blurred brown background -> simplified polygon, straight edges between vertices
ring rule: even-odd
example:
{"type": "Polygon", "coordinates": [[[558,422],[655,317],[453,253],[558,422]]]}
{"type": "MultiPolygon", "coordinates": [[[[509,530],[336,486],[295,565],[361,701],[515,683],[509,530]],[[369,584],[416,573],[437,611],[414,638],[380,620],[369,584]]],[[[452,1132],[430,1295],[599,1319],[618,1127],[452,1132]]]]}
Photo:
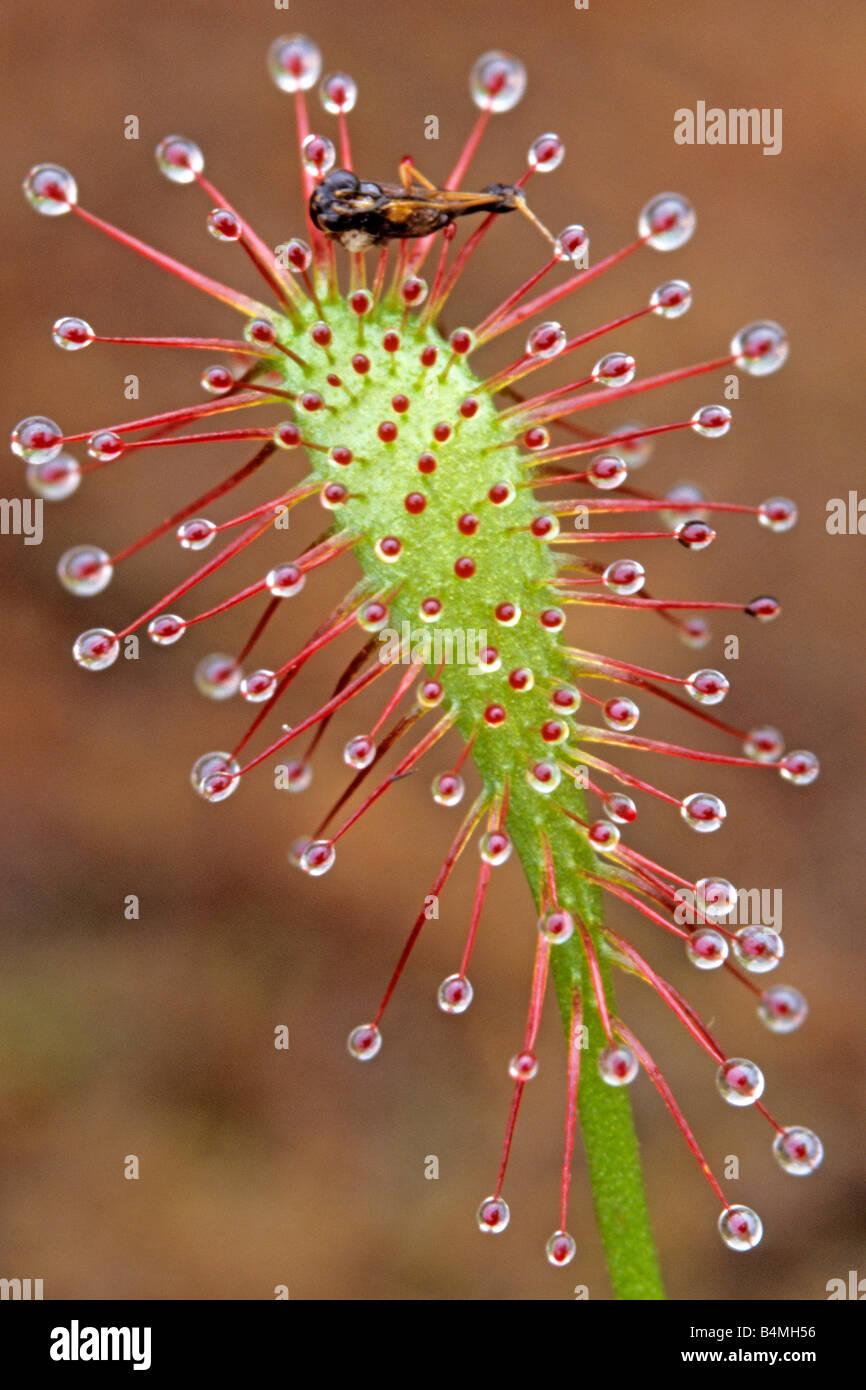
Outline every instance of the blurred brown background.
{"type": "MultiPolygon", "coordinates": [[[[737,1153],[743,1177],[728,1189],[763,1215],[765,1243],[746,1258],[719,1246],[714,1201],[650,1084],[633,1088],[651,1204],[671,1297],[823,1299],[827,1280],[863,1266],[862,1057],[862,626],[857,619],[864,539],[825,534],[826,499],[862,485],[854,422],[862,384],[853,360],[863,286],[856,164],[863,6],[788,0],[704,5],[593,0],[585,13],[567,3],[293,3],[287,15],[265,1],[33,3],[5,10],[4,417],[46,412],[71,432],[198,399],[199,355],[104,347],[62,356],[49,340],[52,320],[74,312],[107,333],[234,333],[234,316],[72,221],[34,217],[17,188],[29,164],[56,159],[77,174],[83,204],[219,277],[254,288],[239,255],[205,235],[206,201],[159,178],[150,151],[172,130],[202,141],[211,175],[272,244],[301,231],[290,103],[266,78],[264,50],[279,32],[306,31],[361,85],[351,136],[362,171],[388,178],[408,148],[431,177],[443,178],[473,117],[465,77],[477,54],[497,45],[522,55],[531,80],[522,106],[495,120],[471,174],[477,184],[517,177],[531,137],[555,128],[569,147],[563,168],[532,186],[534,207],[555,228],[575,219],[589,226],[596,258],[630,239],[640,204],[665,187],[687,192],[700,214],[695,240],[671,257],[644,252],[563,310],[570,331],[631,310],[655,284],[675,274],[693,281],[695,308],[676,325],[647,320],[609,344],[634,351],[642,373],[720,353],[738,325],[766,314],[789,328],[792,358],[781,375],[743,383],[731,434],[719,444],[679,434],[661,443],[642,478],[658,489],[691,478],[722,498],[754,503],[777,492],[799,500],[800,526],[779,538],[732,518],[706,555],[649,551],[655,592],[732,599],[777,592],[786,611],[775,626],[716,620],[714,642],[694,664],[722,664],[721,635],[742,636],[727,712],[736,723],[772,722],[823,759],[823,779],[801,792],[769,773],[640,766],[680,795],[705,782],[728,800],[729,822],[715,839],[697,839],[674,817],[646,806],[635,844],[685,872],[721,871],[743,886],[783,887],[787,957],[777,977],[802,987],[812,1003],[808,1025],[788,1039],[767,1034],[732,981],[690,970],[676,949],[621,913],[615,919],[687,993],[732,1051],[760,1061],[779,1118],[815,1127],[828,1148],[822,1171],[806,1182],[779,1173],[760,1116],[721,1103],[710,1064],[646,991],[622,986],[622,1009],[660,1061],[714,1166],[737,1153]],[[697,103],[784,108],[784,152],[674,145],[673,111],[697,103]],[[123,376],[140,374],[141,402],[123,401],[123,376]],[[440,143],[423,140],[424,116],[440,116],[440,143]],[[140,117],[140,141],[122,138],[127,114],[140,117]]],[[[189,570],[170,540],[130,562],[104,596],[87,604],[60,591],[52,572],[60,551],[83,540],[117,549],[245,458],[236,445],[145,454],[87,480],[73,500],[47,508],[43,546],[3,539],[5,859],[0,1007],[0,1275],[43,1277],[46,1297],[270,1298],[277,1283],[309,1299],[561,1299],[586,1282],[594,1299],[609,1297],[582,1160],[577,1160],[570,1223],[581,1249],[568,1274],[548,1269],[541,1247],[556,1222],[564,1053],[552,1007],[543,1026],[540,1076],[526,1096],[507,1186],[513,1224],[501,1241],[480,1240],[473,1211],[493,1182],[511,1086],[504,1068],[522,1033],[532,948],[532,911],[516,865],[497,873],[472,971],[477,1001],[461,1020],[437,1012],[434,988],[458,963],[474,875],[470,854],[390,1008],[381,1058],[362,1069],[346,1056],[344,1036],[371,1013],[455,823],[429,800],[428,781],[447,754],[395,790],[349,839],[329,877],[311,882],[285,864],[286,845],[315,821],[342,782],[339,747],[367,718],[358,710],[331,733],[306,798],[275,793],[267,769],[225,806],[209,807],[190,794],[187,769],[203,749],[230,746],[244,711],[203,701],[190,685],[196,656],[242,641],[248,613],[95,678],[73,668],[70,641],[93,622],[119,627],[189,570]],[[140,895],[141,921],[124,921],[123,898],[140,895]],[[139,1155],[141,1180],[124,1181],[123,1158],[139,1155]],[[287,1054],[271,1044],[278,1023],[292,1030],[287,1054]],[[423,1178],[428,1154],[439,1156],[440,1180],[423,1178]]],[[[503,219],[463,285],[459,321],[471,324],[539,262],[542,246],[519,219],[503,219]]],[[[694,658],[648,616],[627,615],[582,626],[585,645],[685,673],[694,658]]],[[[312,582],[261,649],[261,664],[277,665],[343,586],[347,568],[312,582]]],[[[718,396],[718,383],[685,385],[642,403],[638,419],[671,420],[718,396]]],[[[296,723],[339,670],[344,647],[294,687],[283,717],[296,723]]],[[[646,731],[674,738],[701,735],[662,708],[645,712],[646,731]]],[[[20,463],[9,458],[3,493],[21,496],[20,463]]],[[[202,606],[228,592],[222,578],[202,592],[202,606]]],[[[313,128],[333,129],[313,99],[313,128]]]]}

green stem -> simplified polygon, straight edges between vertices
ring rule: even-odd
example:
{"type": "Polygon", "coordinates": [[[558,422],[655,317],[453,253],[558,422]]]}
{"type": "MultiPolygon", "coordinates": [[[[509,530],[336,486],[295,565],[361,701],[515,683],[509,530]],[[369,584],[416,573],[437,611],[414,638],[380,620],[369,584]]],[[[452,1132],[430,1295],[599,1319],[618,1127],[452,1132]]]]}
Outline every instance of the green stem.
{"type": "MultiPolygon", "coordinates": [[[[579,992],[587,1035],[581,1054],[579,1115],[598,1225],[604,1248],[614,1297],[621,1300],[659,1300],[665,1297],[649,1221],[638,1145],[627,1091],[603,1083],[596,1060],[606,1042],[581,941],[577,931],[569,942],[554,946],[550,952],[552,975],[567,1037],[570,1031],[573,995],[579,992]]],[[[599,871],[600,864],[584,838],[572,833],[573,827],[545,797],[546,813],[539,814],[539,797],[524,787],[515,786],[508,812],[508,827],[539,908],[545,869],[540,831],[548,841],[556,868],[559,902],[586,924],[599,961],[608,1011],[615,1015],[612,986],[602,938],[603,914],[600,890],[586,880],[580,869],[599,871]]]]}
{"type": "MultiPolygon", "coordinates": [[[[588,1026],[588,1046],[582,1050],[579,1095],[579,1115],[597,1220],[615,1298],[625,1300],[659,1300],[665,1297],[649,1220],[638,1144],[627,1090],[608,1086],[598,1073],[597,1058],[606,1041],[597,1013],[585,1007],[584,1016],[588,1026]]],[[[586,971],[580,948],[572,942],[552,948],[552,973],[567,1036],[570,1028],[572,995],[577,987],[586,1002],[591,987],[585,979],[586,971]]],[[[601,962],[608,1005],[612,1003],[612,993],[605,962],[601,962]]]]}

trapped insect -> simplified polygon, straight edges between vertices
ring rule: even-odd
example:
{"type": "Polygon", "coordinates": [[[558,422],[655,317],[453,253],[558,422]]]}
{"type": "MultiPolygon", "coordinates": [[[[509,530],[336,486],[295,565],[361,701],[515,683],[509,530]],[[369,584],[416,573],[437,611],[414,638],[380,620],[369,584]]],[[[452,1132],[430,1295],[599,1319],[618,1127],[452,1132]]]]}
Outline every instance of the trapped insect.
{"type": "Polygon", "coordinates": [[[500,214],[519,210],[532,221],[553,244],[555,240],[529,209],[521,192],[515,185],[496,183],[476,192],[440,189],[421,176],[409,160],[405,158],[400,165],[401,183],[397,185],[363,180],[347,169],[334,169],[325,176],[313,191],[309,201],[310,218],[317,227],[350,251],[357,252],[392,239],[424,237],[448,226],[458,217],[478,213],[500,214]]]}

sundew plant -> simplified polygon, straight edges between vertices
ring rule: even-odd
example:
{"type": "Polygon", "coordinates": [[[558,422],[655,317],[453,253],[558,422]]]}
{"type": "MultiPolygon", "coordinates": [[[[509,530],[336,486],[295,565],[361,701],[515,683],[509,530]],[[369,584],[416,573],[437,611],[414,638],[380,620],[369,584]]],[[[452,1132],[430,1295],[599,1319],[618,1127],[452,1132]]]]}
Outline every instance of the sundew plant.
{"type": "Polygon", "coordinates": [[[696,653],[711,639],[705,610],[732,610],[763,625],[780,615],[776,598],[734,593],[709,603],[654,592],[648,571],[656,545],[679,546],[684,566],[715,541],[717,517],[780,534],[796,523],[796,505],[784,496],[725,501],[683,486],[660,496],[643,470],[657,436],[689,430],[699,451],[730,431],[732,414],[710,382],[734,370],[757,379],[781,369],[789,353],[785,331],[769,318],[743,325],[708,361],[640,377],[621,340],[642,316],[674,321],[689,310],[693,291],[683,279],[655,277],[644,301],[596,326],[568,324],[580,289],[632,256],[674,253],[693,236],[696,214],[684,195],[662,191],[641,209],[632,239],[596,258],[583,225],[546,229],[531,212],[532,181],[558,168],[566,151],[551,131],[530,140],[525,171],[512,183],[476,189],[470,167],[490,119],[518,106],[527,78],[519,59],[495,50],[482,55],[470,72],[476,119],[442,189],[404,156],[393,185],[368,182],[354,164],[356,81],[343,71],[324,76],[316,43],[298,34],[272,44],[268,67],[278,89],[293,99],[302,180],[293,238],[271,248],[207,177],[202,149],[180,134],[163,138],[155,154],[160,173],[199,199],[197,215],[231,260],[246,256],[261,274],[261,300],[200,273],[82,207],[74,175],[50,162],[30,169],[23,191],[37,213],[72,216],[239,313],[236,338],[208,336],[206,315],[188,337],[130,337],[77,316],[58,319],[52,337],[64,352],[108,342],[203,354],[202,396],[183,408],[67,433],[47,415],[21,420],[11,438],[38,498],[62,501],[90,474],[142,450],[209,447],[214,481],[205,492],[112,555],[89,541],[62,554],[57,574],[71,594],[96,599],[128,559],[150,544],[178,542],[191,555],[190,575],[117,632],[94,623],[74,641],[74,660],[87,672],[107,671],[137,633],[164,647],[239,604],[250,611],[248,638],[234,655],[212,654],[195,671],[201,693],[250,706],[249,718],[192,767],[193,792],[215,804],[271,775],[286,792],[304,793],[336,721],[348,774],[346,788],[319,825],[300,825],[288,856],[297,871],[319,879],[339,864],[341,841],[367,812],[389,816],[389,790],[423,763],[446,820],[441,868],[418,888],[419,912],[378,1001],[360,1000],[347,1052],[366,1066],[386,1044],[388,1004],[461,855],[477,856],[477,882],[464,943],[437,994],[442,1012],[459,1016],[473,1003],[472,957],[491,875],[509,859],[520,862],[532,902],[498,928],[528,932],[534,950],[525,1031],[507,1068],[514,1084],[501,1153],[478,1197],[477,1228],[488,1235],[508,1228],[507,1167],[522,1097],[537,1072],[536,1038],[548,994],[564,1026],[562,1179],[538,1248],[555,1267],[580,1261],[567,1210],[573,1153],[579,1127],[614,1294],[621,1299],[662,1298],[628,1092],[641,1071],[658,1091],[717,1201],[720,1239],[730,1252],[750,1251],[763,1236],[759,1215],[725,1194],[647,1044],[619,1013],[613,985],[618,971],[640,978],[674,1014],[726,1102],[758,1111],[782,1171],[804,1177],[820,1165],[823,1147],[811,1129],[779,1122],[765,1103],[760,1066],[727,1051],[679,990],[629,941],[621,916],[634,908],[699,969],[720,971],[719,1015],[729,989],[748,990],[767,1029],[786,1034],[803,1023],[808,1005],[795,987],[768,982],[785,949],[773,927],[736,925],[737,889],[711,867],[696,882],[640,851],[641,820],[677,816],[702,837],[719,830],[727,812],[708,775],[720,763],[806,787],[818,777],[818,760],[763,724],[737,729],[718,714],[730,682],[692,656],[670,673],[585,647],[580,621],[588,606],[633,610],[696,653]],[[478,246],[515,212],[540,251],[538,269],[474,324],[463,324],[459,296],[478,246]],[[321,534],[243,589],[231,586],[231,561],[303,505],[321,509],[321,534]],[[291,600],[328,564],[346,573],[346,596],[308,632],[292,632],[291,600]],[[630,401],[686,379],[702,387],[687,418],[635,424],[630,401]],[[695,766],[695,791],[680,799],[652,772],[673,757],[695,766]],[[664,738],[667,707],[690,711],[702,727],[694,748],[664,738]],[[335,688],[315,684],[315,655],[334,642],[346,653],[335,688]],[[281,716],[280,699],[297,678],[309,691],[309,714],[290,728],[281,716]],[[353,723],[353,698],[375,683],[382,696],[379,715],[367,729],[353,723]],[[207,610],[196,609],[196,585],[219,572],[226,596],[207,610]],[[262,501],[233,515],[231,493],[257,474],[262,501]],[[545,387],[545,365],[569,357],[575,364],[567,385],[545,387]],[[476,350],[500,341],[500,366],[484,376],[475,368],[476,350]],[[593,426],[593,409],[624,402],[617,428],[593,426]],[[621,768],[617,750],[648,754],[645,776],[621,768]],[[229,442],[245,456],[229,473],[221,461],[229,442]],[[284,418],[261,424],[264,406],[284,418]]]}

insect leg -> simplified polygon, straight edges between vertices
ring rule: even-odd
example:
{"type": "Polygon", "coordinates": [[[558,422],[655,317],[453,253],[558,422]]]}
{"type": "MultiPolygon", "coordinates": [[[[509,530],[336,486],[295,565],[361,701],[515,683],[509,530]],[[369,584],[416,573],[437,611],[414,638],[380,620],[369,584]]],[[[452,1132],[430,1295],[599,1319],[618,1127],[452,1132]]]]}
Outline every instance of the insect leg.
{"type": "Polygon", "coordinates": [[[438,191],[437,186],[426,178],[417,170],[411,157],[407,156],[400,161],[399,170],[400,181],[403,187],[408,190],[414,184],[418,184],[432,191],[438,191]]]}
{"type": "Polygon", "coordinates": [[[550,232],[531,210],[528,206],[523,195],[519,193],[515,195],[515,209],[519,211],[541,231],[542,234],[555,248],[556,244],[556,240],[550,232]]]}

